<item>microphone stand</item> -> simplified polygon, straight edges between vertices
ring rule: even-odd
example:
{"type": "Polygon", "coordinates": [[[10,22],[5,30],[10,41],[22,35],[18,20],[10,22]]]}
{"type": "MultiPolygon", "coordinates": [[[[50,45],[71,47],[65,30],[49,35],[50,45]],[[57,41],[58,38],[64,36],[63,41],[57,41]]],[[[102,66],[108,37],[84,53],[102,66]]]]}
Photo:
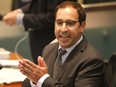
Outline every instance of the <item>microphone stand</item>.
{"type": "Polygon", "coordinates": [[[0,71],[3,67],[0,63],[0,71]]]}

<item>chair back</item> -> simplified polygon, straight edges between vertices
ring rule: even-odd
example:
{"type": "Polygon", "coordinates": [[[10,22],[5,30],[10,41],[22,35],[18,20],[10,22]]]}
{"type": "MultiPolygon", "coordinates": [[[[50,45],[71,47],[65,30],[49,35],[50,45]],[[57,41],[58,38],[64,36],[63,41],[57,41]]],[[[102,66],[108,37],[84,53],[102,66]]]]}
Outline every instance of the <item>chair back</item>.
{"type": "Polygon", "coordinates": [[[104,64],[106,64],[105,67],[106,65],[105,72],[105,79],[108,87],[116,87],[116,52],[112,54],[108,62],[104,64]]]}

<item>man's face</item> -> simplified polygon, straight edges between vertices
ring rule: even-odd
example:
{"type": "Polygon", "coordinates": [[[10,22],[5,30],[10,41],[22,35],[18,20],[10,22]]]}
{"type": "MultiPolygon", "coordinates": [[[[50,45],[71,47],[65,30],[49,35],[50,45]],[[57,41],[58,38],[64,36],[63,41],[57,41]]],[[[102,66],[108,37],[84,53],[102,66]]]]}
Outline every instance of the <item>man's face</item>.
{"type": "Polygon", "coordinates": [[[85,23],[83,23],[80,25],[78,18],[79,14],[78,16],[77,10],[71,7],[66,7],[68,8],[62,8],[58,9],[56,16],[55,27],[55,35],[58,40],[58,41],[62,48],[68,48],[75,44],[79,39],[82,33],[85,26],[85,23]]]}

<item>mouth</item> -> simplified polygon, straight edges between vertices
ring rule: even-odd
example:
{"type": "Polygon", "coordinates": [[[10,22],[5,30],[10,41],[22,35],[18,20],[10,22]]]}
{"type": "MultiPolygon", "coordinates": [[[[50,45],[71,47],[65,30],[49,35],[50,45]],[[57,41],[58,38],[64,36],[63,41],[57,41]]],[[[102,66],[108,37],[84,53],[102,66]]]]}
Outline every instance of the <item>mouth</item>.
{"type": "Polygon", "coordinates": [[[67,41],[70,37],[71,36],[65,35],[61,35],[59,36],[62,41],[67,41]]]}
{"type": "Polygon", "coordinates": [[[61,38],[68,38],[70,36],[68,35],[60,35],[61,38]]]}
{"type": "Polygon", "coordinates": [[[59,36],[62,38],[67,38],[69,36],[59,36]]]}

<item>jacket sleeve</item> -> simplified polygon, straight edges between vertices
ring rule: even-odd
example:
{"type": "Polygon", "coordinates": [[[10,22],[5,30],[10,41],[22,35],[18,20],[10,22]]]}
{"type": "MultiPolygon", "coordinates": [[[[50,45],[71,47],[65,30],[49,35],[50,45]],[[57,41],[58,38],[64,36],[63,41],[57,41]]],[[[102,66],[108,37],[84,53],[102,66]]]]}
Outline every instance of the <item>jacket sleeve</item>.
{"type": "Polygon", "coordinates": [[[35,4],[36,7],[35,8],[33,4],[33,6],[32,9],[30,6],[30,10],[32,10],[34,11],[32,12],[27,9],[29,5],[27,7],[23,8],[23,9],[25,13],[25,15],[23,19],[23,23],[26,30],[28,30],[30,27],[33,31],[34,28],[34,30],[38,30],[53,29],[54,27],[54,11],[56,6],[62,2],[66,0],[43,0],[40,2],[41,1],[37,2],[40,4],[34,3],[32,3],[35,4]],[[36,9],[36,12],[33,12],[35,11],[36,9]],[[28,14],[27,12],[28,10],[28,14]]]}
{"type": "Polygon", "coordinates": [[[31,87],[30,82],[30,80],[26,78],[22,83],[22,87],[31,87]]]}
{"type": "Polygon", "coordinates": [[[21,6],[21,10],[24,12],[22,13],[28,13],[30,8],[31,3],[28,3],[28,4],[22,7],[21,6]]]}

